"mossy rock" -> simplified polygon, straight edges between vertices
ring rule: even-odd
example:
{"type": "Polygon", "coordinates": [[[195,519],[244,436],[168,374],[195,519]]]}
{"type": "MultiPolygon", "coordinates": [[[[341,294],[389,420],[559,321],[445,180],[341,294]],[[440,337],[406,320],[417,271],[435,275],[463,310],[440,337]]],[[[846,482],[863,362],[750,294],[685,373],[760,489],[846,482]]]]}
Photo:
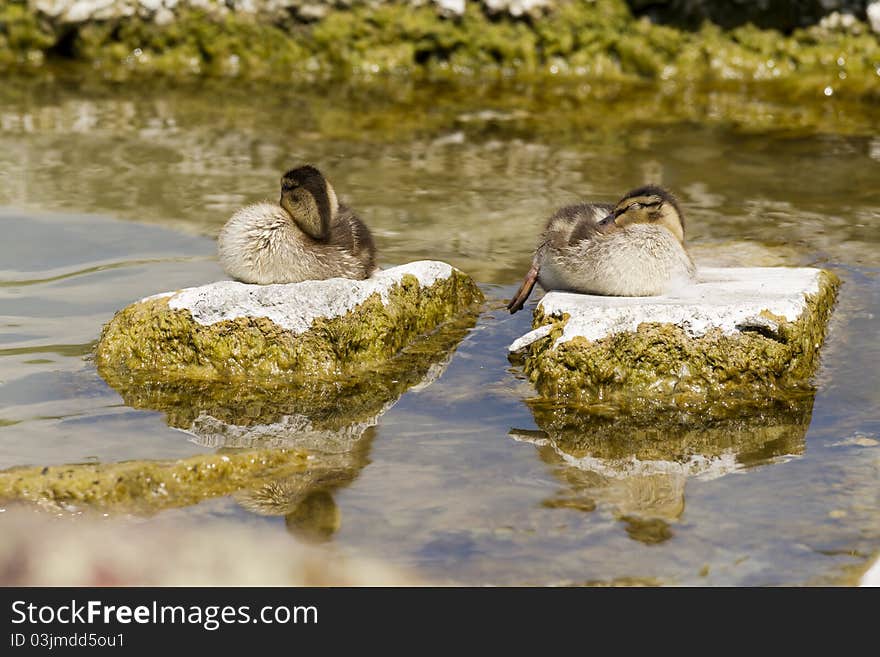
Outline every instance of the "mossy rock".
{"type": "Polygon", "coordinates": [[[700,281],[669,296],[646,298],[603,297],[555,292],[548,293],[535,310],[534,330],[511,345],[511,353],[524,358],[524,369],[542,397],[587,402],[615,400],[618,404],[678,405],[699,404],[711,399],[749,399],[806,386],[818,363],[819,351],[836,298],[839,279],[828,271],[805,268],[731,268],[700,270],[700,281]]]}
{"type": "Polygon", "coordinates": [[[386,363],[409,344],[448,321],[472,311],[484,297],[470,277],[442,262],[422,261],[378,272],[365,281],[334,279],[283,285],[257,286],[225,281],[146,298],[123,309],[105,326],[95,351],[98,370],[112,385],[129,380],[212,382],[332,381],[362,375],[386,363]]]}
{"type": "Polygon", "coordinates": [[[224,3],[214,3],[214,12],[202,2],[177,2],[171,22],[157,21],[153,12],[117,11],[101,11],[63,20],[34,7],[33,0],[13,0],[0,7],[0,66],[35,69],[60,58],[88,63],[106,77],[139,79],[147,72],[182,78],[201,75],[273,80],[284,83],[339,75],[422,74],[452,79],[516,74],[523,79],[571,77],[610,84],[623,81],[653,80],[682,83],[705,80],[720,89],[752,81],[819,103],[827,100],[822,91],[829,86],[835,95],[876,100],[880,41],[865,22],[853,19],[848,26],[816,25],[787,34],[746,25],[727,31],[706,22],[699,30],[678,29],[634,17],[624,0],[578,0],[548,3],[547,11],[516,16],[504,11],[496,13],[475,2],[465,3],[462,16],[448,16],[435,5],[394,0],[301,6],[319,10],[320,16],[292,11],[249,12],[242,6],[231,12],[224,3]]]}
{"type": "Polygon", "coordinates": [[[307,470],[307,455],[302,452],[279,449],[222,454],[201,455],[175,461],[134,461],[105,464],[74,464],[40,467],[19,467],[0,472],[0,499],[4,502],[25,502],[52,510],[61,509],[79,510],[86,508],[131,513],[154,513],[162,509],[192,505],[212,497],[226,495],[307,470]]]}

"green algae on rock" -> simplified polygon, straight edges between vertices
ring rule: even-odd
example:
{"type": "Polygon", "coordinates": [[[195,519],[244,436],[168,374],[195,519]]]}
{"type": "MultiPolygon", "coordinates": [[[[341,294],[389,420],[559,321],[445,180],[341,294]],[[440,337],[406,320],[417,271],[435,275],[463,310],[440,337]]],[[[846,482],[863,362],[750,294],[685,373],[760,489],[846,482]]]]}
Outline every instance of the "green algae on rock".
{"type": "Polygon", "coordinates": [[[484,298],[470,277],[443,262],[422,261],[381,271],[365,281],[334,279],[283,285],[258,286],[226,281],[146,298],[123,309],[105,326],[95,352],[98,369],[107,380],[128,376],[157,381],[187,380],[204,381],[268,381],[286,378],[331,380],[361,374],[388,361],[419,336],[470,310],[484,298]]]}
{"type": "MultiPolygon", "coordinates": [[[[341,436],[358,437],[410,388],[427,386],[441,375],[459,343],[476,322],[477,312],[473,309],[443,324],[439,328],[409,344],[393,358],[361,375],[332,380],[314,379],[297,380],[295,387],[286,380],[263,381],[199,381],[183,380],[157,381],[137,376],[123,375],[111,369],[101,371],[106,381],[120,394],[127,406],[164,412],[168,426],[188,431],[201,446],[217,448],[300,447],[304,435],[338,436],[332,442],[337,445],[341,436]]],[[[311,452],[321,446],[314,444],[304,448],[311,452]]]]}
{"type": "Polygon", "coordinates": [[[541,396],[579,401],[639,399],[644,402],[687,404],[726,395],[752,397],[803,385],[815,370],[839,283],[835,274],[822,270],[802,268],[700,269],[698,283],[665,297],[641,298],[602,297],[554,292],[548,293],[535,310],[534,330],[511,344],[511,354],[524,354],[526,372],[541,396]]]}
{"type": "Polygon", "coordinates": [[[479,2],[463,3],[461,14],[452,16],[431,4],[396,0],[338,5],[316,3],[267,11],[250,2],[238,4],[178,1],[171,9],[116,12],[101,4],[89,12],[55,14],[37,0],[14,0],[0,11],[0,65],[39,66],[49,57],[89,62],[104,75],[123,77],[152,73],[174,76],[210,75],[286,81],[323,75],[429,74],[445,77],[493,72],[542,77],[570,76],[600,80],[653,80],[706,81],[721,85],[756,80],[821,100],[823,88],[853,96],[876,95],[880,41],[865,22],[854,20],[839,28],[828,22],[784,34],[747,25],[726,32],[709,23],[692,32],[635,18],[623,0],[581,0],[547,3],[538,14],[495,11],[479,2]],[[317,14],[303,15],[305,7],[321,9],[317,14]]]}
{"type": "Polygon", "coordinates": [[[191,505],[208,498],[233,493],[248,485],[254,486],[269,480],[305,470],[308,458],[305,453],[280,449],[223,454],[202,455],[171,462],[155,461],[134,461],[110,464],[76,464],[40,467],[20,467],[0,472],[0,500],[28,502],[49,509],[86,507],[124,512],[149,513],[168,508],[191,505]]]}

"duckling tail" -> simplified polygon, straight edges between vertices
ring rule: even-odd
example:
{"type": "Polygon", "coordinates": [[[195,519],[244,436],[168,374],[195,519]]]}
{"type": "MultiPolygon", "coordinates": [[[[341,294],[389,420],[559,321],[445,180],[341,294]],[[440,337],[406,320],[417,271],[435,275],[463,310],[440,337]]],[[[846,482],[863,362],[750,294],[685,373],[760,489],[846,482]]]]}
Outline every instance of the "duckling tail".
{"type": "Polygon", "coordinates": [[[522,309],[524,304],[530,295],[537,281],[539,270],[539,264],[533,263],[525,278],[517,292],[507,305],[507,309],[512,314],[522,309]]]}

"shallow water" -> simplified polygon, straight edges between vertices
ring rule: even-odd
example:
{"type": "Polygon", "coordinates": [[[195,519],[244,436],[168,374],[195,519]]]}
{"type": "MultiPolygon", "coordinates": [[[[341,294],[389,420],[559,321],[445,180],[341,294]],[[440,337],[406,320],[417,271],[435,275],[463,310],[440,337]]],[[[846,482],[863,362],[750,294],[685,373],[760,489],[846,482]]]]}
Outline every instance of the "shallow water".
{"type": "MultiPolygon", "coordinates": [[[[410,568],[428,580],[473,584],[638,583],[732,585],[816,584],[847,581],[880,546],[880,335],[880,133],[767,125],[759,132],[726,120],[655,120],[640,116],[576,125],[569,120],[509,111],[512,100],[440,95],[431,104],[413,101],[398,132],[382,111],[401,113],[401,103],[361,92],[263,89],[267,102],[253,103],[258,91],[223,94],[222,87],[89,87],[20,80],[0,92],[0,351],[0,466],[169,458],[214,450],[218,443],[171,426],[164,412],[129,407],[97,374],[87,355],[113,312],[142,296],[219,279],[213,238],[231,211],[245,203],[275,196],[280,172],[305,160],[325,168],[343,198],[360,211],[375,233],[385,266],[425,258],[445,260],[475,276],[490,302],[455,350],[383,412],[348,436],[337,479],[310,495],[305,510],[283,516],[254,514],[239,498],[225,497],[171,512],[188,524],[223,516],[270,533],[290,532],[291,540],[316,540],[410,568]],[[527,267],[537,230],[555,206],[585,198],[612,201],[627,189],[650,181],[675,189],[687,214],[689,238],[697,260],[705,264],[816,265],[831,268],[845,280],[816,379],[817,391],[783,419],[769,418],[767,435],[729,425],[699,429],[688,439],[702,446],[683,455],[669,448],[667,469],[647,475],[606,470],[601,458],[581,458],[592,436],[571,436],[571,451],[547,444],[541,407],[527,403],[535,393],[506,357],[506,346],[530,327],[530,313],[508,316],[502,307],[527,267]]],[[[297,442],[299,427],[275,427],[272,437],[297,442]]]]}

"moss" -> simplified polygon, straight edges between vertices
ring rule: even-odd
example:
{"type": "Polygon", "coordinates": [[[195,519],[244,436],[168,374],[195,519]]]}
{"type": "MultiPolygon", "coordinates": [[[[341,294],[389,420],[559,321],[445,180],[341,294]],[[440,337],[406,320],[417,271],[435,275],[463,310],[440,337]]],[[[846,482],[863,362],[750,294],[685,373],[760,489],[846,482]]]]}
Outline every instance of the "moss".
{"type": "Polygon", "coordinates": [[[188,310],[170,310],[167,298],[151,299],[133,304],[119,312],[104,328],[96,349],[96,361],[100,373],[109,379],[135,375],[157,381],[269,381],[292,376],[301,381],[312,379],[331,380],[360,373],[382,365],[412,341],[458,315],[464,313],[483,300],[482,294],[470,278],[455,269],[449,278],[438,280],[429,288],[421,288],[415,276],[406,275],[388,291],[387,303],[376,293],[345,315],[330,319],[318,318],[305,333],[295,336],[263,317],[238,318],[204,326],[195,322],[188,310]]]}
{"type": "Polygon", "coordinates": [[[12,1],[0,6],[0,66],[18,65],[29,66],[42,64],[46,52],[54,46],[59,36],[47,25],[39,20],[33,13],[29,11],[24,3],[12,1]]]}
{"type": "Polygon", "coordinates": [[[93,63],[106,75],[122,77],[150,72],[175,76],[199,74],[280,80],[311,78],[315,75],[425,73],[440,77],[514,71],[519,77],[585,75],[595,79],[707,81],[715,85],[755,81],[819,100],[826,85],[846,95],[877,97],[877,67],[880,63],[880,40],[861,22],[845,33],[814,27],[788,34],[746,26],[727,32],[708,24],[698,31],[685,31],[633,18],[623,0],[577,0],[564,3],[542,18],[485,15],[477,3],[469,3],[463,17],[444,18],[429,4],[419,7],[393,3],[333,9],[321,20],[308,22],[231,13],[219,18],[199,10],[178,8],[175,21],[162,27],[138,17],[87,23],[77,28],[43,25],[18,2],[0,10],[0,64],[12,64],[34,58],[27,53],[58,54],[93,63]]]}
{"type": "Polygon", "coordinates": [[[271,424],[291,415],[307,416],[314,430],[341,431],[359,423],[369,423],[408,389],[424,381],[436,367],[441,367],[476,321],[477,312],[473,309],[447,322],[427,335],[414,340],[393,358],[360,374],[327,380],[311,377],[297,377],[296,386],[283,377],[258,382],[251,380],[236,382],[225,381],[155,380],[155,372],[122,373],[118,368],[102,367],[101,373],[111,386],[120,393],[128,406],[163,411],[170,426],[189,430],[199,416],[208,415],[223,423],[243,427],[271,424]]]}
{"type": "Polygon", "coordinates": [[[191,505],[211,497],[227,495],[247,486],[251,487],[306,469],[306,454],[282,450],[259,450],[231,454],[198,456],[173,462],[153,461],[135,461],[110,464],[77,464],[57,466],[15,468],[0,473],[0,500],[28,502],[51,508],[75,506],[85,506],[122,512],[151,513],[167,508],[191,505]]]}
{"type": "Polygon", "coordinates": [[[688,400],[738,393],[748,397],[803,384],[816,369],[819,350],[836,297],[839,280],[832,272],[822,272],[818,293],[807,298],[807,305],[799,320],[792,322],[781,321],[776,333],[742,332],[726,336],[719,328],[695,338],[676,325],[643,323],[633,332],[623,332],[592,342],[578,336],[552,349],[568,318],[536,316],[534,326],[554,325],[549,335],[531,345],[525,361],[525,371],[540,393],[547,397],[577,400],[592,400],[625,397],[675,398],[684,403],[688,400]]]}

